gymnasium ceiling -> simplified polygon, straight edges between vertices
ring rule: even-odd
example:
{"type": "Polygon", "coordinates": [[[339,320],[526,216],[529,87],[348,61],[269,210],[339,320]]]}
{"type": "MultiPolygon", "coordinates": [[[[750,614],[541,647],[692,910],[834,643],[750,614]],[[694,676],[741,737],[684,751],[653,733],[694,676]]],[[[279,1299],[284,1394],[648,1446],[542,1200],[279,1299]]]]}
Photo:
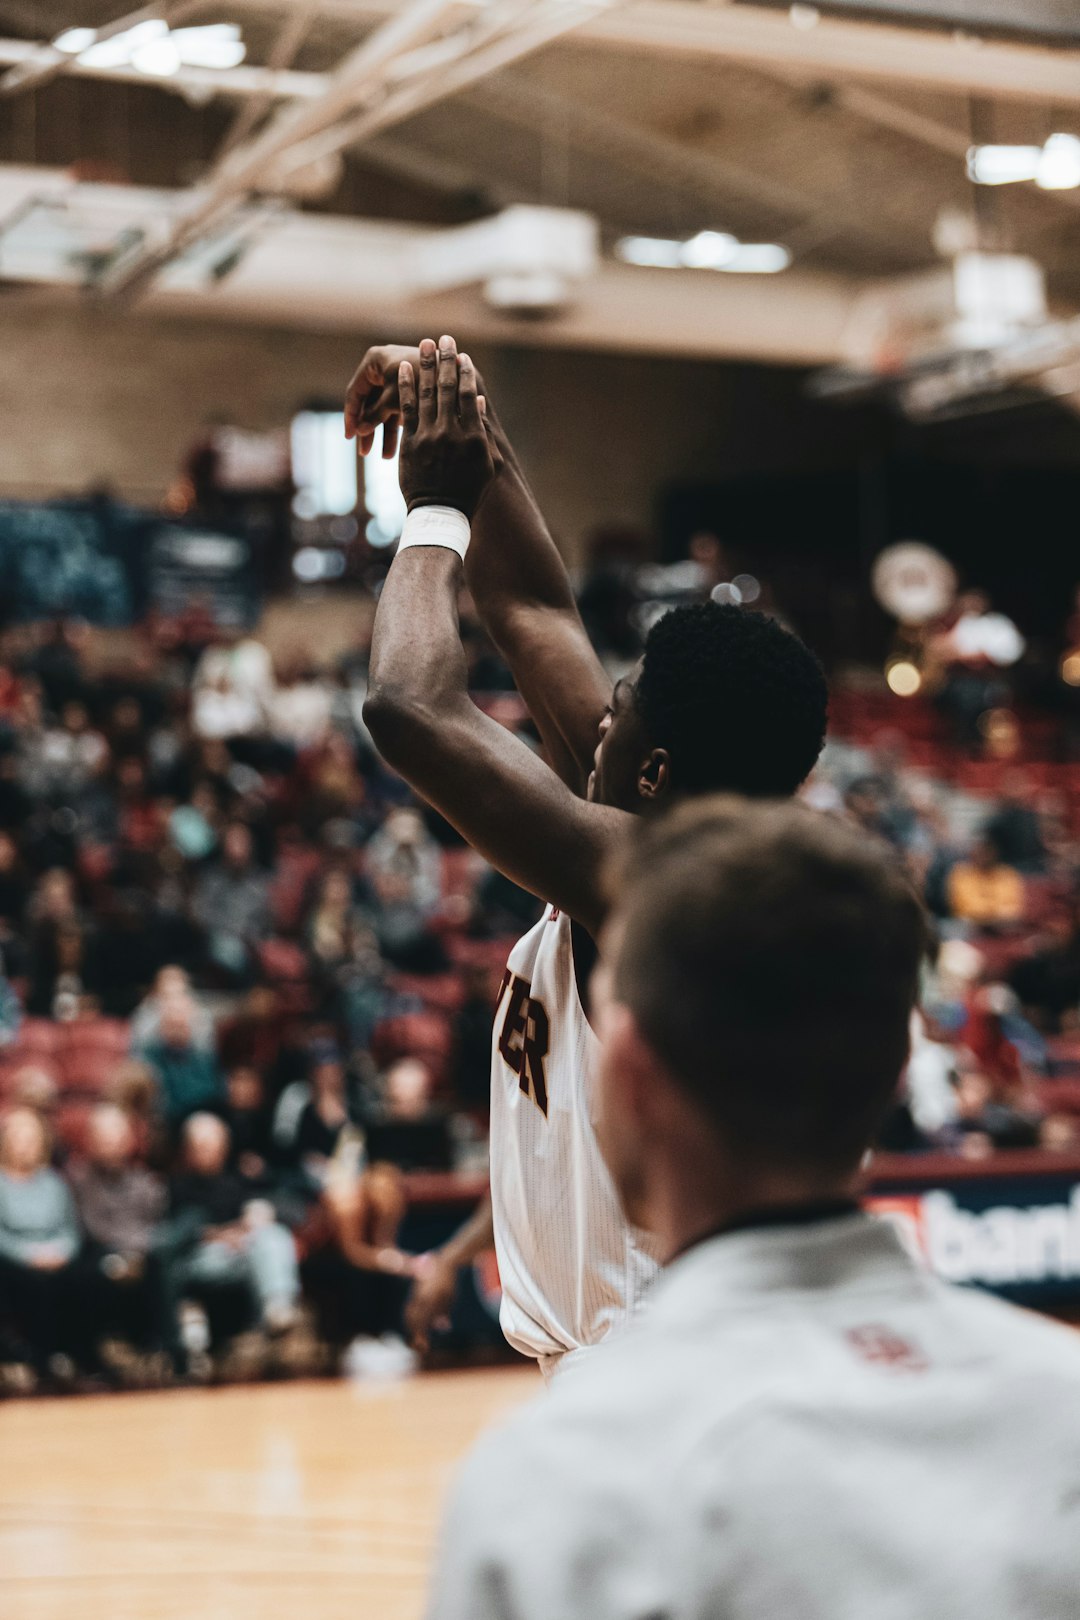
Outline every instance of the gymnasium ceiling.
{"type": "MultiPolygon", "coordinates": [[[[382,105],[387,85],[376,85],[337,120],[342,150],[327,172],[324,191],[295,203],[306,211],[371,219],[457,225],[520,202],[583,210],[598,220],[604,249],[625,234],[683,238],[705,228],[787,246],[799,271],[856,283],[905,275],[935,266],[934,227],[945,211],[976,217],[982,247],[1031,254],[1046,268],[1052,302],[1064,310],[1080,310],[1080,191],[1042,192],[1028,185],[976,190],[965,177],[965,152],[973,140],[1039,145],[1056,130],[1080,133],[1080,53],[1003,36],[980,41],[945,32],[820,16],[805,4],[788,11],[704,0],[627,0],[622,4],[467,0],[439,8],[432,0],[210,0],[163,9],[177,27],[225,20],[242,26],[247,70],[270,66],[281,90],[311,74],[331,81],[362,41],[425,5],[433,21],[420,43],[442,40],[514,6],[540,43],[445,95],[437,62],[418,80],[419,94],[372,132],[349,138],[358,107],[382,105]]],[[[84,179],[183,189],[212,183],[236,154],[303,98],[255,93],[225,73],[217,84],[105,79],[56,68],[46,57],[0,82],[0,164],[72,168],[84,179]]],[[[124,11],[124,0],[0,0],[0,34],[9,44],[54,39],[64,28],[108,25],[124,11]]]]}

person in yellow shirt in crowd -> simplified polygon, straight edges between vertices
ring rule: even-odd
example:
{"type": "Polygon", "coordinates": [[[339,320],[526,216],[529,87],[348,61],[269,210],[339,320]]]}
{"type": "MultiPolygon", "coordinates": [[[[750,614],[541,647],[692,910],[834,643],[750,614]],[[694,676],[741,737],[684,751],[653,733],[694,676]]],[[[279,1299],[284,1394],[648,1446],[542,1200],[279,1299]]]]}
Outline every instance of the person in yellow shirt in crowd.
{"type": "Polygon", "coordinates": [[[998,849],[990,838],[984,835],[976,840],[967,860],[959,862],[952,870],[948,882],[948,899],[952,917],[982,927],[997,927],[1021,921],[1025,907],[1025,883],[1018,870],[1002,861],[998,849]]]}

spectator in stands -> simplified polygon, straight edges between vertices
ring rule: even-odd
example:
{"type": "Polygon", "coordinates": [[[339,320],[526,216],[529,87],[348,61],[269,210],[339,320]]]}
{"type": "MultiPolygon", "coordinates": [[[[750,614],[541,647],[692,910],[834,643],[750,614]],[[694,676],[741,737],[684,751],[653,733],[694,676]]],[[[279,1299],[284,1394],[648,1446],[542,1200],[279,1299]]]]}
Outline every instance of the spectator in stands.
{"type": "Polygon", "coordinates": [[[1037,1028],[1050,1035],[1080,1027],[1080,901],[1074,900],[1070,906],[1060,906],[1051,912],[1027,953],[1009,971],[1009,983],[1018,996],[1025,1014],[1037,1028]]]}
{"type": "Polygon", "coordinates": [[[10,1096],[13,1106],[30,1110],[38,1116],[45,1130],[47,1140],[55,1146],[55,1131],[60,1099],[59,1085],[53,1072],[39,1063],[29,1062],[19,1065],[10,1079],[10,1096]]]}
{"type": "Polygon", "coordinates": [[[296,1249],[291,1233],[275,1220],[273,1209],[265,1200],[252,1200],[243,1179],[228,1168],[231,1145],[228,1126],[216,1115],[198,1113],[191,1116],[183,1127],[181,1169],[171,1182],[169,1242],[172,1251],[173,1284],[178,1297],[223,1286],[240,1285],[248,1290],[260,1325],[273,1335],[287,1330],[295,1322],[299,1288],[296,1249]]]}
{"type": "Polygon", "coordinates": [[[399,1235],[406,1208],[405,1183],[400,1169],[386,1162],[362,1166],[359,1139],[347,1125],[338,1140],[335,1158],[327,1163],[320,1203],[306,1229],[305,1283],[315,1304],[321,1335],[329,1344],[340,1347],[352,1340],[401,1339],[405,1302],[421,1261],[400,1248],[399,1235]]]}
{"type": "Polygon", "coordinates": [[[23,1019],[23,1012],[20,999],[2,967],[3,958],[0,954],[0,1051],[13,1045],[17,1039],[23,1019]]]}
{"type": "Polygon", "coordinates": [[[367,1148],[370,1161],[391,1163],[403,1170],[445,1170],[452,1168],[454,1151],[449,1118],[445,1109],[434,1103],[432,1074],[427,1065],[416,1057],[403,1057],[391,1065],[382,1079],[380,1100],[367,1114],[367,1148]]]}
{"type": "Polygon", "coordinates": [[[296,1162],[303,1170],[313,1189],[321,1189],[327,1182],[331,1163],[338,1151],[344,1135],[352,1124],[346,1089],[345,1069],[340,1061],[323,1060],[313,1065],[311,1076],[311,1096],[304,1106],[298,1119],[292,1151],[296,1162]]]}
{"type": "Polygon", "coordinates": [[[118,824],[120,840],[125,848],[136,853],[149,853],[157,848],[166,831],[167,821],[161,802],[149,795],[146,769],[143,760],[136,756],[128,756],[118,760],[116,768],[116,790],[119,818],[118,824]]]}
{"type": "Polygon", "coordinates": [[[1039,873],[1045,868],[1047,853],[1043,838],[1042,823],[1032,786],[1022,772],[1012,771],[1003,779],[999,805],[986,824],[985,832],[996,848],[1003,862],[1026,874],[1039,873]]]}
{"type": "Polygon", "coordinates": [[[1023,879],[1018,871],[1005,863],[991,838],[984,833],[973,844],[968,859],[957,863],[948,878],[948,897],[951,915],[957,920],[970,923],[979,928],[1000,928],[1018,923],[1024,914],[1025,892],[1023,879]]]}
{"type": "Polygon", "coordinates": [[[299,653],[284,668],[269,703],[269,722],[271,731],[278,739],[297,751],[318,745],[325,739],[330,726],[333,701],[333,689],[329,680],[306,655],[299,653]]]}
{"type": "Polygon", "coordinates": [[[42,738],[41,759],[43,770],[48,780],[49,791],[66,798],[78,793],[86,785],[108,756],[108,747],[103,735],[92,727],[85,703],[73,699],[63,706],[59,723],[46,729],[42,738]]]}
{"type": "Polygon", "coordinates": [[[76,1264],[82,1239],[72,1195],[62,1177],[49,1167],[49,1149],[44,1123],[30,1108],[16,1107],[0,1123],[0,1314],[25,1336],[26,1355],[38,1376],[70,1377],[78,1364],[87,1369],[93,1363],[76,1264]]]}
{"type": "Polygon", "coordinates": [[[251,830],[244,822],[232,821],[224,832],[221,859],[203,873],[197,886],[195,898],[195,914],[207,933],[209,960],[231,985],[244,986],[253,982],[256,969],[255,950],[270,934],[269,877],[255,865],[251,830]]]}
{"type": "Polygon", "coordinates": [[[11,930],[21,924],[30,894],[30,881],[15,838],[10,831],[0,829],[0,923],[11,930]]]}
{"type": "Polygon", "coordinates": [[[57,619],[50,624],[40,626],[35,637],[37,645],[21,662],[24,675],[36,676],[49,707],[55,713],[60,713],[66,704],[83,698],[86,690],[83,664],[87,643],[87,625],[70,619],[57,619]]]}
{"type": "Polygon", "coordinates": [[[1023,1085],[1023,1067],[1020,1050],[1020,1038],[1024,1029],[1016,1023],[1019,1005],[1013,992],[1000,982],[975,986],[969,995],[965,1019],[957,1034],[957,1044],[974,1059],[976,1067],[988,1077],[995,1088],[998,1100],[1014,1100],[1023,1085]]]}
{"type": "Polygon", "coordinates": [[[1037,1144],[1039,1132],[1039,1116],[1000,1098],[990,1077],[978,1068],[968,1068],[959,1074],[956,1084],[956,1119],[942,1134],[942,1142],[968,1158],[986,1158],[999,1148],[1031,1147],[1037,1144]]]}
{"type": "Polygon", "coordinates": [[[87,997],[95,994],[99,981],[98,972],[87,931],[81,922],[73,918],[56,921],[45,920],[38,925],[32,937],[30,955],[30,983],[27,996],[27,1010],[32,1016],[49,1017],[61,1022],[73,1020],[83,1008],[87,997]]]}
{"type": "Polygon", "coordinates": [[[193,675],[193,725],[197,736],[212,740],[259,735],[265,728],[266,715],[273,696],[274,684],[272,661],[268,649],[254,638],[237,634],[232,637],[218,636],[219,644],[206,649],[193,675]]]}
{"type": "Polygon", "coordinates": [[[1068,1154],[1075,1155],[1080,1149],[1080,1122],[1075,1115],[1060,1112],[1047,1115],[1040,1124],[1038,1142],[1041,1149],[1050,1154],[1068,1154]]]}
{"type": "Polygon", "coordinates": [[[145,1045],[142,1055],[157,1077],[160,1090],[160,1107],[169,1126],[174,1128],[191,1114],[223,1106],[225,1099],[224,1087],[215,1056],[196,1044],[194,1037],[194,1015],[190,1000],[182,996],[172,996],[161,1007],[158,1037],[145,1045]]]}
{"type": "Polygon", "coordinates": [[[946,675],[939,699],[942,708],[952,720],[958,743],[974,751],[981,746],[980,718],[988,711],[1009,702],[1011,686],[1007,672],[1024,654],[1025,643],[1015,624],[1003,614],[992,611],[989,597],[982,590],[968,590],[957,599],[952,626],[934,639],[933,654],[945,664],[946,675]]]}
{"type": "Polygon", "coordinates": [[[490,1106],[491,1060],[493,1013],[497,998],[498,976],[485,966],[473,966],[465,972],[465,997],[454,1019],[451,1067],[453,1097],[458,1106],[486,1117],[490,1106]]]}
{"type": "Polygon", "coordinates": [[[188,1005],[191,1019],[191,1044],[199,1050],[213,1052],[215,1048],[214,1021],[209,1009],[200,1002],[193,989],[190,976],[184,968],[170,963],[158,971],[150,992],[135,1011],[130,1022],[130,1042],[133,1053],[139,1054],[160,1038],[163,1010],[174,1000],[188,1005]]]}
{"type": "Polygon", "coordinates": [[[369,915],[355,903],[350,875],[342,867],[334,867],[322,877],[316,900],[305,926],[313,982],[324,1014],[346,1029],[350,1047],[367,1047],[385,1003],[382,960],[369,915]]]}
{"type": "Polygon", "coordinates": [[[167,1207],[164,1181],[136,1162],[136,1135],[131,1120],[119,1107],[108,1103],[97,1106],[90,1119],[84,1156],[67,1172],[86,1241],[82,1262],[93,1282],[88,1301],[99,1337],[110,1331],[147,1352],[169,1352],[175,1367],[182,1364],[174,1312],[170,1309],[154,1237],[167,1207]]]}
{"type": "Polygon", "coordinates": [[[226,1099],[225,1116],[229,1127],[231,1142],[230,1166],[253,1190],[265,1188],[270,1178],[270,1168],[273,1155],[272,1128],[272,1114],[267,1104],[263,1080],[258,1070],[250,1066],[240,1065],[231,1069],[226,1078],[226,1099]]]}
{"type": "Polygon", "coordinates": [[[401,808],[393,810],[366,849],[366,872],[375,898],[377,931],[382,950],[390,960],[407,971],[438,972],[445,964],[445,957],[435,937],[429,932],[429,921],[439,905],[442,892],[442,853],[415,809],[401,808]]]}

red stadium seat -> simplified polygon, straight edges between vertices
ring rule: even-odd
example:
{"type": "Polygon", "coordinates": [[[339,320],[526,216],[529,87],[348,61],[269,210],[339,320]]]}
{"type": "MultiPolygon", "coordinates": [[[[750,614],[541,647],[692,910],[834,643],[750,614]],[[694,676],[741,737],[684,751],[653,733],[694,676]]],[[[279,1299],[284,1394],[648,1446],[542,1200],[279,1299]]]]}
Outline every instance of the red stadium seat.
{"type": "Polygon", "coordinates": [[[285,939],[275,938],[265,942],[259,947],[258,956],[261,969],[265,977],[273,984],[294,983],[306,984],[309,976],[307,955],[299,945],[285,939]]]}
{"type": "Polygon", "coordinates": [[[87,1100],[68,1100],[61,1104],[56,1117],[56,1134],[59,1142],[72,1157],[82,1157],[87,1151],[90,1118],[95,1104],[87,1100]]]}
{"type": "Polygon", "coordinates": [[[428,1011],[403,1014],[383,1020],[376,1027],[372,1041],[372,1052],[377,1062],[384,1067],[404,1057],[418,1057],[431,1069],[437,1088],[446,1081],[453,1036],[449,1018],[444,1014],[429,1009],[428,1011]]]}
{"type": "Polygon", "coordinates": [[[461,1007],[466,989],[460,975],[455,972],[428,976],[403,974],[393,974],[389,980],[390,987],[395,993],[417,999],[426,1007],[445,1013],[454,1013],[461,1007]]]}
{"type": "Polygon", "coordinates": [[[91,1046],[87,1047],[75,1047],[61,1053],[58,1060],[61,1087],[64,1094],[83,1093],[99,1096],[106,1092],[115,1077],[123,1056],[110,1051],[91,1046]]]}
{"type": "Polygon", "coordinates": [[[130,1025],[125,1019],[103,1018],[80,1020],[61,1026],[60,1051],[64,1052],[72,1050],[107,1052],[119,1057],[128,1053],[130,1046],[130,1025]]]}
{"type": "Polygon", "coordinates": [[[51,1020],[39,1018],[26,1018],[20,1026],[14,1048],[21,1053],[53,1054],[59,1050],[63,1037],[63,1026],[51,1020]]]}

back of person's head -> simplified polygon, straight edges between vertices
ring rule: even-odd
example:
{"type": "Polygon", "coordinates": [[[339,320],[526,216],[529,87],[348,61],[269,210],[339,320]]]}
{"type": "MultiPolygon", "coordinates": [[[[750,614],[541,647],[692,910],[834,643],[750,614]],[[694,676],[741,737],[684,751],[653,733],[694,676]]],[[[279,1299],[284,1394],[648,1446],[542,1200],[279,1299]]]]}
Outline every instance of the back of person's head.
{"type": "Polygon", "coordinates": [[[87,1135],[87,1156],[92,1163],[105,1170],[118,1170],[128,1165],[134,1157],[136,1145],[135,1134],[130,1117],[114,1103],[105,1102],[96,1106],[90,1116],[87,1135]]]}
{"type": "Polygon", "coordinates": [[[0,1170],[16,1176],[28,1176],[45,1167],[48,1163],[50,1146],[48,1130],[40,1115],[34,1109],[24,1106],[15,1106],[0,1118],[0,1170]]]}
{"type": "Polygon", "coordinates": [[[432,1089],[432,1073],[420,1058],[404,1057],[395,1062],[386,1073],[383,1082],[384,1101],[388,1113],[398,1120],[422,1118],[430,1105],[432,1089]]]}
{"type": "Polygon", "coordinates": [[[194,1028],[194,1008],[189,991],[170,992],[160,998],[159,1022],[161,1038],[165,1045],[177,1050],[183,1050],[191,1045],[194,1028]]]}
{"type": "Polygon", "coordinates": [[[871,1143],[907,1060],[910,1018],[925,939],[924,911],[895,857],[884,844],[833,818],[794,804],[756,803],[714,797],[683,805],[666,818],[644,822],[613,876],[614,906],[604,950],[614,1002],[626,1006],[649,1049],[704,1122],[747,1161],[810,1169],[853,1168],[871,1143]]]}
{"type": "Polygon", "coordinates": [[[196,1174],[210,1176],[219,1175],[226,1167],[230,1144],[230,1133],[225,1123],[216,1115],[204,1111],[192,1115],[185,1121],[182,1133],[183,1162],[186,1168],[196,1174]]]}
{"type": "Polygon", "coordinates": [[[670,755],[670,788],[675,794],[734,792],[755,797],[782,797],[793,793],[811,772],[823,745],[828,709],[828,687],[819,660],[795,634],[764,614],[731,605],[708,603],[676,608],[663,616],[649,631],[634,699],[652,744],[670,755]]]}

